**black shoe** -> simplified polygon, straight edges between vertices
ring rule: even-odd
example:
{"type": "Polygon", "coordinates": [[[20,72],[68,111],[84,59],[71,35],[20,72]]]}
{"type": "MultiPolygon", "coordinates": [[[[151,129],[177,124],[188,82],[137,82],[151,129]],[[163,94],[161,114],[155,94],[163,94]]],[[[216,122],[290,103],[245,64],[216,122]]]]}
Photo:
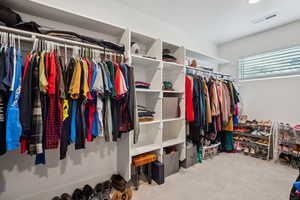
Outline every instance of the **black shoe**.
{"type": "Polygon", "coordinates": [[[91,199],[95,196],[95,192],[93,188],[89,185],[85,185],[83,189],[83,194],[87,200],[90,199],[91,199]]]}
{"type": "Polygon", "coordinates": [[[111,184],[115,189],[120,191],[123,192],[126,188],[127,183],[125,179],[122,176],[118,175],[112,175],[111,180],[112,183],[111,184]]]}
{"type": "Polygon", "coordinates": [[[99,200],[101,200],[102,193],[103,189],[103,187],[102,183],[98,183],[95,187],[95,189],[94,189],[96,193],[96,197],[97,196],[99,200]]]}
{"type": "Polygon", "coordinates": [[[72,200],[72,198],[69,194],[65,193],[64,192],[61,196],[61,200],[72,200]]]}
{"type": "Polygon", "coordinates": [[[53,198],[51,199],[53,200],[61,200],[61,198],[57,196],[53,198]]]}
{"type": "Polygon", "coordinates": [[[87,200],[83,194],[82,190],[81,189],[77,189],[73,192],[72,196],[72,200],[87,200]]]}
{"type": "Polygon", "coordinates": [[[109,200],[111,199],[110,196],[112,188],[111,182],[108,180],[109,181],[105,181],[102,186],[103,186],[102,191],[102,193],[101,200],[109,200]]]}

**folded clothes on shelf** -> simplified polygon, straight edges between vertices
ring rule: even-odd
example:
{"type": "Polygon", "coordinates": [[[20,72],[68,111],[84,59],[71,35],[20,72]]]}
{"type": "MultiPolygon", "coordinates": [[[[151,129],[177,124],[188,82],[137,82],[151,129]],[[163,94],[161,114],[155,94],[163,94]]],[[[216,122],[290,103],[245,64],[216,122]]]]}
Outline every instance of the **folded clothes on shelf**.
{"type": "Polygon", "coordinates": [[[151,84],[146,82],[138,81],[136,81],[135,84],[136,88],[150,89],[151,84]]]}
{"type": "Polygon", "coordinates": [[[154,116],[155,112],[150,110],[147,107],[140,105],[137,106],[139,121],[142,122],[147,122],[152,121],[154,120],[154,116]]]}

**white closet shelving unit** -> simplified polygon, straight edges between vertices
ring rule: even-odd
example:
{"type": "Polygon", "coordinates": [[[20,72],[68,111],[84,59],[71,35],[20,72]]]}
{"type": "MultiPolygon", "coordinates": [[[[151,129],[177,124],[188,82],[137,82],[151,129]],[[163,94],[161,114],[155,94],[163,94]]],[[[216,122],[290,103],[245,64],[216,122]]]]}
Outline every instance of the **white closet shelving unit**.
{"type": "Polygon", "coordinates": [[[185,80],[186,58],[194,57],[205,62],[218,64],[227,63],[226,60],[218,58],[192,50],[185,49],[184,47],[174,44],[124,28],[106,23],[92,18],[81,15],[73,14],[70,10],[51,7],[43,3],[31,0],[4,0],[3,4],[22,13],[24,18],[57,29],[78,32],[82,31],[90,37],[100,38],[105,40],[125,44],[125,53],[128,58],[128,64],[134,67],[135,80],[145,81],[151,83],[150,89],[136,89],[137,103],[146,106],[155,111],[155,121],[140,123],[140,132],[139,139],[137,144],[133,144],[133,132],[122,135],[122,139],[118,141],[117,168],[118,172],[126,179],[131,178],[131,161],[133,156],[149,152],[155,152],[162,163],[163,149],[175,145],[180,152],[180,161],[185,159],[186,126],[185,117],[185,80]],[[181,114],[179,118],[164,118],[163,98],[169,96],[174,96],[179,97],[179,102],[181,114]],[[167,62],[162,61],[162,52],[164,48],[170,49],[173,56],[177,58],[177,63],[167,62]],[[143,54],[150,57],[144,57],[140,55],[135,55],[130,52],[131,42],[137,42],[140,46],[143,54]],[[174,91],[162,91],[163,81],[170,81],[173,85],[174,91]]]}

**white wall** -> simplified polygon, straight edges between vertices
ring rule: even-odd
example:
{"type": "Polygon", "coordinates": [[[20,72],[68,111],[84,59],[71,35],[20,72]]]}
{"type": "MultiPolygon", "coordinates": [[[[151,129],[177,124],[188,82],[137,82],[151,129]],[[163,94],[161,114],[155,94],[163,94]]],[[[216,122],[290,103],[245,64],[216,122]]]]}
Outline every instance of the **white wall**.
{"type": "MultiPolygon", "coordinates": [[[[205,38],[200,35],[195,36],[191,36],[190,31],[192,30],[186,30],[175,27],[169,24],[164,22],[164,19],[158,19],[156,18],[141,12],[138,10],[128,7],[118,2],[120,0],[91,0],[87,1],[77,0],[31,0],[31,1],[54,7],[96,19],[105,22],[109,23],[136,31],[150,36],[154,36],[163,40],[180,45],[182,45],[186,47],[213,55],[217,56],[217,48],[215,44],[208,42],[205,38]]],[[[168,12],[168,8],[166,8],[166,12],[168,12]]]]}
{"type": "MultiPolygon", "coordinates": [[[[269,79],[265,80],[248,82],[241,82],[240,84],[241,94],[243,99],[244,109],[244,113],[249,115],[250,119],[266,120],[271,119],[293,124],[300,124],[300,108],[299,110],[300,95],[299,91],[300,79],[298,76],[293,78],[286,78],[270,80],[269,79]]],[[[238,60],[241,58],[261,53],[293,46],[300,45],[300,21],[299,21],[283,26],[264,32],[250,36],[234,41],[223,44],[219,46],[219,56],[223,57],[231,61],[231,63],[220,67],[220,71],[231,74],[237,78],[238,76],[238,60]]]]}

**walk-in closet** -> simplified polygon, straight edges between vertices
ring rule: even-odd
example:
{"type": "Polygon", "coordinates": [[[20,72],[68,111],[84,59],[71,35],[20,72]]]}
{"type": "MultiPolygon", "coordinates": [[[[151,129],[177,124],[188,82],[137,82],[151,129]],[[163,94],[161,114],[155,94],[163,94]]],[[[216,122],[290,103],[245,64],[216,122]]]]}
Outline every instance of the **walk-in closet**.
{"type": "Polygon", "coordinates": [[[300,42],[297,36],[300,29],[299,1],[264,0],[220,1],[215,0],[161,1],[113,0],[109,1],[97,0],[84,1],[76,0],[1,0],[0,5],[0,200],[159,200],[172,199],[176,200],[221,199],[300,200],[300,112],[299,108],[300,42]]]}

